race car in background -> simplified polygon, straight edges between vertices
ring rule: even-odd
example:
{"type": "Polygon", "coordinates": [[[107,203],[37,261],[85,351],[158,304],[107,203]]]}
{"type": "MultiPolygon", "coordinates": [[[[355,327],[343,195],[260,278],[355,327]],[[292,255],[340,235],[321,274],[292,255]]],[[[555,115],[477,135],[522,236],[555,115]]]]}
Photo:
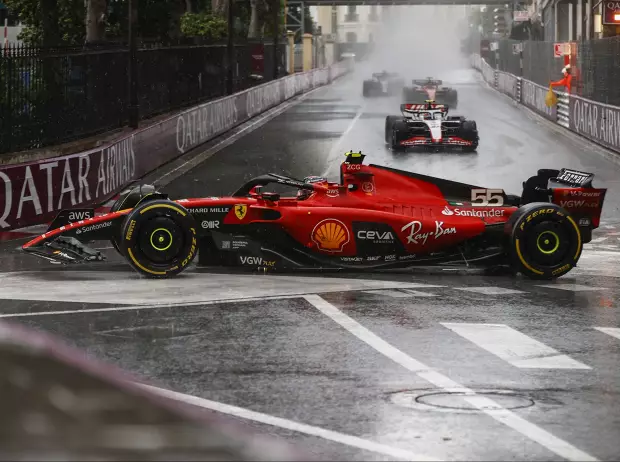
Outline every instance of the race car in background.
{"type": "Polygon", "coordinates": [[[398,73],[390,73],[386,71],[377,73],[373,73],[370,79],[363,82],[363,97],[384,96],[397,95],[401,93],[405,83],[404,79],[400,77],[398,73]]]}
{"type": "Polygon", "coordinates": [[[394,150],[400,150],[410,147],[423,147],[436,149],[445,147],[460,148],[464,151],[472,152],[477,149],[479,141],[477,126],[475,121],[469,120],[462,116],[448,116],[449,106],[429,101],[422,104],[400,104],[402,116],[387,116],[385,122],[385,142],[394,150]]]}
{"type": "Polygon", "coordinates": [[[171,200],[151,186],[139,186],[123,193],[107,215],[70,222],[77,212],[61,211],[64,222],[22,246],[24,251],[57,263],[79,263],[104,260],[103,253],[86,245],[97,240],[109,241],[139,274],[152,278],[171,278],[186,269],[198,253],[200,265],[234,267],[256,271],[327,270],[390,270],[415,266],[448,265],[467,267],[502,267],[535,279],[554,279],[567,273],[578,263],[584,243],[591,242],[593,228],[598,228],[606,190],[592,187],[593,174],[570,170],[542,170],[523,183],[522,196],[506,194],[502,189],[491,189],[377,165],[365,165],[361,152],[349,152],[341,165],[339,181],[334,183],[316,176],[300,180],[274,174],[266,174],[250,180],[229,196],[171,200]],[[262,190],[270,184],[293,188],[297,192],[287,196],[262,190]]]}
{"type": "Polygon", "coordinates": [[[402,92],[402,98],[405,103],[423,103],[428,100],[432,100],[438,103],[447,105],[453,108],[457,108],[458,104],[458,92],[454,89],[443,85],[443,81],[429,77],[426,79],[412,81],[412,85],[403,87],[402,92]]]}

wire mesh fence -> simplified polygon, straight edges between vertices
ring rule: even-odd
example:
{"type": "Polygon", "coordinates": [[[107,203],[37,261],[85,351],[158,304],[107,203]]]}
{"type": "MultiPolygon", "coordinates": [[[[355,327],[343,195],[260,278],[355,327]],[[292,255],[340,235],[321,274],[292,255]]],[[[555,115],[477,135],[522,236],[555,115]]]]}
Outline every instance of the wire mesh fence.
{"type": "MultiPolygon", "coordinates": [[[[17,45],[0,50],[0,154],[49,146],[87,137],[125,126],[128,122],[129,96],[129,52],[125,45],[110,45],[95,47],[64,47],[46,48],[17,45]]],[[[164,47],[156,46],[144,46],[137,53],[137,72],[139,111],[141,120],[226,95],[227,54],[226,45],[181,45],[164,47]]],[[[264,70],[260,76],[256,76],[256,42],[235,45],[234,91],[239,91],[273,79],[273,46],[265,43],[262,61],[264,70]]],[[[285,55],[285,44],[278,44],[278,59],[282,63],[285,55]]]]}
{"type": "MultiPolygon", "coordinates": [[[[599,102],[620,106],[620,36],[608,38],[577,42],[572,42],[570,59],[572,76],[571,93],[599,102]]],[[[497,53],[491,51],[487,57],[487,63],[497,70],[511,73],[547,87],[551,81],[561,80],[562,76],[561,70],[565,66],[563,57],[554,57],[554,42],[542,41],[529,41],[521,42],[507,39],[497,40],[498,44],[497,53]],[[522,68],[520,62],[520,56],[512,47],[518,43],[522,43],[522,68]]]]}

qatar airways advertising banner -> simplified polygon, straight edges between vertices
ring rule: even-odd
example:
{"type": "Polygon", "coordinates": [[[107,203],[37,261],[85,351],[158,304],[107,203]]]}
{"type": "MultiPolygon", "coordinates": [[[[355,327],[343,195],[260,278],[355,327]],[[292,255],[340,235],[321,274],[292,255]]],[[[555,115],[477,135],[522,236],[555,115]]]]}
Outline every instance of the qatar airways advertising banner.
{"type": "Polygon", "coordinates": [[[605,104],[596,102],[575,96],[570,96],[569,101],[569,126],[570,130],[610,149],[620,152],[620,107],[605,104]]]}
{"type": "Polygon", "coordinates": [[[224,133],[238,125],[293,97],[328,83],[334,78],[344,74],[350,69],[349,65],[339,63],[331,68],[318,69],[285,77],[224,98],[191,108],[103,147],[71,155],[33,162],[0,167],[0,232],[52,221],[61,210],[102,204],[143,176],[179,156],[224,133]]]}

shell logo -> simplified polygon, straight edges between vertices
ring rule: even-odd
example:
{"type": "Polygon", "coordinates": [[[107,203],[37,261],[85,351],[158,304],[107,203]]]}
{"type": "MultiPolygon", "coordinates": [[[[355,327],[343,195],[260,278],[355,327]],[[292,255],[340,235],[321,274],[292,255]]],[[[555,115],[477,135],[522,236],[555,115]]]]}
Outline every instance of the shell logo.
{"type": "Polygon", "coordinates": [[[325,219],[318,223],[313,229],[311,239],[317,245],[319,249],[328,252],[342,252],[343,248],[350,240],[350,234],[345,224],[338,220],[334,219],[325,219]]]}

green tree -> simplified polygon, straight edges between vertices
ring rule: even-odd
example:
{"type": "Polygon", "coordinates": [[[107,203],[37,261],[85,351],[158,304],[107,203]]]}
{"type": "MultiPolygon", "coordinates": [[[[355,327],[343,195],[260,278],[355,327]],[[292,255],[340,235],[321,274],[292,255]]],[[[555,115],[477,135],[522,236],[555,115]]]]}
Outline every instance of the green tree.
{"type": "Polygon", "coordinates": [[[19,38],[27,43],[53,45],[60,43],[82,43],[85,35],[84,19],[85,15],[85,9],[84,0],[4,0],[8,8],[18,15],[25,26],[19,38]]]}

